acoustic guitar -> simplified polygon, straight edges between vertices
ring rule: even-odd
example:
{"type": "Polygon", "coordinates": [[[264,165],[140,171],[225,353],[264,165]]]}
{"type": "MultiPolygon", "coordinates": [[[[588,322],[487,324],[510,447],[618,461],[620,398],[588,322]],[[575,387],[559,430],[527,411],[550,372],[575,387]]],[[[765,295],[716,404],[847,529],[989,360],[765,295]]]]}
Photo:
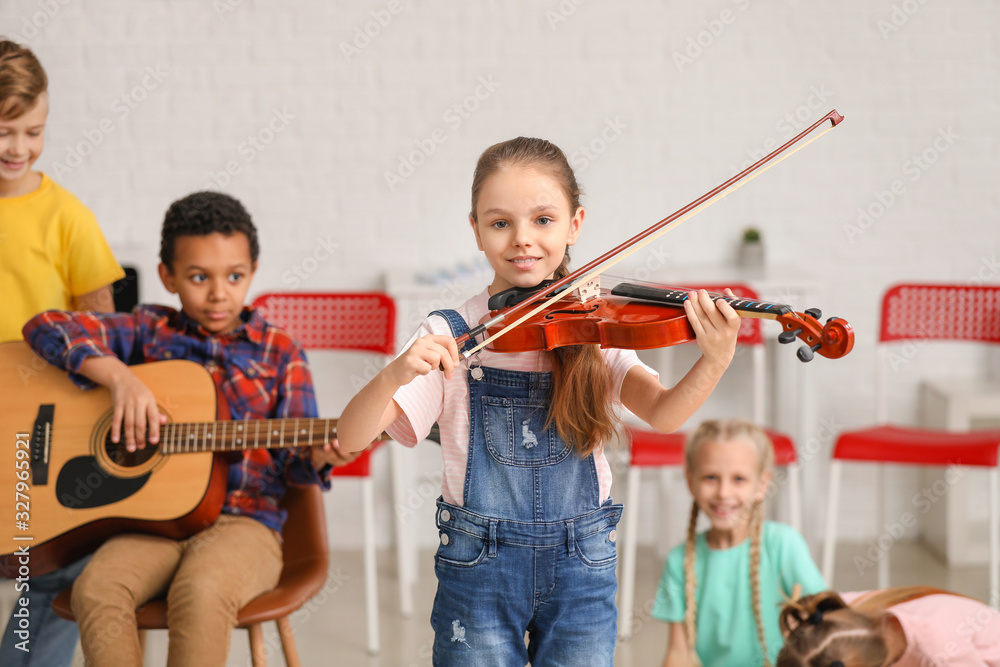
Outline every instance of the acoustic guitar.
{"type": "Polygon", "coordinates": [[[22,342],[0,343],[0,439],[0,578],[41,575],[69,564],[97,548],[107,537],[120,532],[147,532],[182,540],[212,524],[219,515],[225,496],[229,461],[215,453],[240,452],[250,449],[321,445],[336,437],[336,419],[293,419],[217,421],[216,386],[206,368],[189,361],[160,361],[130,367],[155,394],[160,411],[168,417],[158,443],[130,453],[110,440],[112,406],[109,391],[102,387],[84,391],[75,385],[63,370],[48,364],[22,342]]]}

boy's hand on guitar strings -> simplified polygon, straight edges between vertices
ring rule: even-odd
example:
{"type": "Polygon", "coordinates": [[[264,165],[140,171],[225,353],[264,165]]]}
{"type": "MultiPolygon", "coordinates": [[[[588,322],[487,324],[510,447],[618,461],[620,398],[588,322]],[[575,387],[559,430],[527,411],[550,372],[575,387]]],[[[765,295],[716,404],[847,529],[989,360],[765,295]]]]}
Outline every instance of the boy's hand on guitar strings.
{"type": "MultiPolygon", "coordinates": [[[[689,299],[685,300],[684,307],[689,321],[697,336],[696,341],[704,356],[710,360],[728,366],[734,355],[736,342],[742,319],[726,300],[719,299],[714,301],[705,289],[691,294],[689,299]]],[[[725,295],[734,296],[731,290],[725,289],[725,295]]]]}
{"type": "Polygon", "coordinates": [[[154,394],[128,367],[123,365],[125,370],[114,375],[113,381],[108,384],[114,409],[111,428],[111,441],[117,444],[124,433],[126,451],[131,452],[145,448],[147,442],[152,445],[159,443],[160,425],[167,423],[166,416],[159,412],[154,394]]]}
{"type": "Polygon", "coordinates": [[[387,368],[394,382],[400,386],[407,384],[418,375],[426,375],[432,371],[442,369],[446,378],[450,379],[459,359],[458,349],[454,337],[441,335],[427,335],[417,340],[402,354],[393,361],[387,368]]]}

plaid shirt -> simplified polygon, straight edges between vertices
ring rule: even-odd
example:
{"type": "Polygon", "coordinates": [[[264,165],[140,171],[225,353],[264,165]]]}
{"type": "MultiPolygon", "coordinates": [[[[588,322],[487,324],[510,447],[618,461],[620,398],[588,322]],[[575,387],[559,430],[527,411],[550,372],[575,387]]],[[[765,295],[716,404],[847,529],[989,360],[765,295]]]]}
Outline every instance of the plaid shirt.
{"type": "MultiPolygon", "coordinates": [[[[229,334],[213,335],[183,313],[165,306],[139,305],[131,314],[48,311],[33,317],[23,328],[24,338],[34,350],[52,364],[69,371],[71,380],[85,389],[95,384],[77,372],[89,357],[113,355],[130,365],[159,360],[186,359],[202,364],[210,373],[229,407],[230,419],[309,418],[318,416],[312,380],[305,354],[297,342],[282,330],[267,323],[258,311],[246,307],[242,313],[243,325],[229,334]]],[[[280,532],[287,514],[279,505],[287,485],[320,484],[324,490],[329,490],[330,465],[319,473],[313,468],[306,448],[260,449],[245,452],[241,462],[230,464],[224,513],[246,515],[280,532]]]]}

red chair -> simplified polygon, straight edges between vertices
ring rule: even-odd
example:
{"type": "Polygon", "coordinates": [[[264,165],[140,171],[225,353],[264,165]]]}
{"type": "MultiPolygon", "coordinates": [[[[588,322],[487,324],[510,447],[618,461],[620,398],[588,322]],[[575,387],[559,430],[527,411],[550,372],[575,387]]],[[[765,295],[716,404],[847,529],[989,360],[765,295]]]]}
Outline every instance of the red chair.
{"type": "MultiPolygon", "coordinates": [[[[625,430],[631,445],[623,530],[621,596],[619,634],[622,639],[631,637],[637,544],[637,525],[639,509],[641,470],[684,465],[684,447],[687,434],[680,432],[665,434],[645,429],[627,426],[625,430]]],[[[738,343],[749,348],[752,354],[753,392],[753,420],[762,425],[765,420],[765,402],[766,380],[764,374],[764,348],[759,319],[743,318],[738,335],[738,343]]],[[[765,428],[774,445],[776,465],[788,467],[788,498],[791,524],[801,532],[800,479],[795,445],[789,436],[765,428]]],[[[746,284],[729,286],[735,295],[750,299],[759,299],[758,294],[746,284]]],[[[710,292],[722,292],[724,288],[719,286],[703,286],[710,292]]]]}
{"type": "MultiPolygon", "coordinates": [[[[997,463],[1000,446],[1000,429],[982,430],[961,433],[887,424],[885,371],[889,352],[900,343],[916,340],[975,341],[985,343],[1000,343],[1000,286],[938,285],[901,285],[890,288],[883,297],[876,365],[875,389],[877,426],[842,433],[835,443],[831,462],[829,499],[823,559],[823,574],[828,585],[833,586],[833,567],[836,544],[837,512],[843,462],[888,463],[931,466],[973,466],[990,468],[990,603],[996,607],[1000,598],[1000,468],[997,463]]],[[[884,502],[884,465],[877,476],[876,525],[883,526],[884,502]]],[[[878,589],[889,587],[888,552],[878,559],[878,589]]]]}
{"type": "MultiPolygon", "coordinates": [[[[253,303],[268,321],[288,331],[308,350],[347,350],[379,354],[381,366],[391,357],[395,347],[395,305],[391,297],[382,293],[272,293],[259,296],[253,303]]],[[[377,654],[380,648],[375,540],[374,491],[370,462],[373,447],[349,465],[335,468],[333,474],[339,477],[355,477],[361,480],[364,541],[366,616],[369,654],[377,654]]],[[[406,615],[412,614],[412,593],[407,576],[412,565],[406,562],[405,533],[397,512],[396,517],[397,554],[399,559],[401,608],[406,615]]],[[[396,458],[392,456],[393,477],[397,476],[396,458]]]]}

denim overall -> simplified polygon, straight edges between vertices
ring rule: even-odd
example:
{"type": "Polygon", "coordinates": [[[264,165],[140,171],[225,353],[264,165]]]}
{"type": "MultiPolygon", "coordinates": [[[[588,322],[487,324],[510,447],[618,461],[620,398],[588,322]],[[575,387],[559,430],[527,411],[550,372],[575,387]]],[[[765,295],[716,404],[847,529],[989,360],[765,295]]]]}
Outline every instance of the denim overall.
{"type": "MultiPolygon", "coordinates": [[[[616,528],[623,506],[599,503],[599,484],[593,455],[582,458],[558,436],[554,425],[545,426],[551,391],[551,373],[514,371],[481,366],[469,371],[470,435],[462,508],[439,500],[436,518],[441,540],[434,562],[439,583],[431,618],[435,634],[433,665],[473,667],[522,667],[530,661],[535,666],[611,667],[617,632],[616,528]]],[[[455,310],[432,312],[447,319],[455,337],[468,331],[468,325],[455,310]]]]}

